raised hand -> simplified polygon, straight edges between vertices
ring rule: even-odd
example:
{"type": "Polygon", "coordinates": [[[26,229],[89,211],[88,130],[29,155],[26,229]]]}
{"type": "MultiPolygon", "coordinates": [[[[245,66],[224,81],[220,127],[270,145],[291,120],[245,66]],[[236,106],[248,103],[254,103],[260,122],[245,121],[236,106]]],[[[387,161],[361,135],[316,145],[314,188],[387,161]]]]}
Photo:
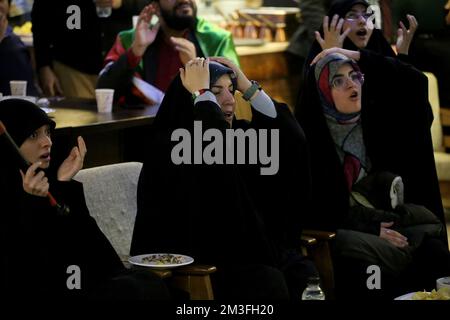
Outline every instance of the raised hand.
{"type": "Polygon", "coordinates": [[[187,63],[184,69],[180,67],[180,76],[184,87],[191,93],[193,93],[202,89],[209,89],[210,87],[209,59],[201,58],[195,58],[187,63]]]}
{"type": "Polygon", "coordinates": [[[170,41],[171,41],[175,48],[179,53],[179,56],[182,63],[184,65],[188,62],[193,59],[197,56],[195,45],[190,41],[184,38],[180,37],[170,37],[170,41]]]}
{"type": "Polygon", "coordinates": [[[135,31],[134,40],[132,44],[132,50],[135,55],[139,57],[143,55],[148,46],[154,42],[160,26],[159,22],[155,25],[150,28],[150,22],[152,18],[156,13],[156,10],[153,4],[150,4],[143,9],[140,14],[138,20],[135,31]]]}
{"type": "Polygon", "coordinates": [[[234,72],[237,78],[236,77],[237,83],[237,87],[236,89],[242,93],[244,93],[252,84],[247,77],[237,65],[229,59],[224,57],[211,57],[210,60],[218,62],[232,69],[234,72]]]}
{"type": "Polygon", "coordinates": [[[334,15],[330,23],[329,22],[329,17],[325,16],[323,20],[323,25],[324,37],[323,39],[318,31],[315,31],[315,37],[319,44],[321,45],[322,49],[326,49],[336,47],[343,48],[343,43],[345,39],[350,32],[352,28],[349,28],[342,33],[342,28],[344,23],[344,19],[338,17],[338,15],[334,15]]]}
{"type": "Polygon", "coordinates": [[[416,19],[413,15],[407,15],[407,17],[409,24],[409,29],[406,28],[404,24],[400,20],[400,27],[397,32],[397,40],[396,45],[397,51],[399,54],[403,54],[407,55],[409,51],[409,48],[414,36],[416,29],[417,31],[418,23],[416,19]]]}
{"type": "Polygon", "coordinates": [[[383,222],[381,223],[380,232],[380,238],[384,239],[391,243],[392,244],[397,247],[402,248],[408,245],[408,243],[407,238],[398,232],[389,228],[393,226],[393,222],[383,222]]]}
{"type": "Polygon", "coordinates": [[[21,171],[20,171],[22,178],[24,191],[32,195],[42,197],[46,197],[48,193],[49,187],[48,179],[45,175],[44,171],[39,171],[37,174],[36,171],[42,163],[40,162],[36,162],[31,165],[27,170],[25,174],[21,171]]]}
{"type": "Polygon", "coordinates": [[[78,171],[82,169],[84,161],[85,156],[87,151],[85,143],[82,137],[80,136],[77,138],[78,146],[73,147],[68,157],[64,161],[59,168],[57,174],[57,179],[60,181],[70,181],[78,172],[78,171]]]}

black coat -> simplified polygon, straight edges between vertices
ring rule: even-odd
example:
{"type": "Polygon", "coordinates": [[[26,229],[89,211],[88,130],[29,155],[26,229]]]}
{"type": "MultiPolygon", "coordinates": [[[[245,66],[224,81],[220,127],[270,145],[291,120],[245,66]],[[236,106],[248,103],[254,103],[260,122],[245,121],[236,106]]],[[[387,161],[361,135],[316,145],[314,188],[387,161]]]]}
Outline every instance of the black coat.
{"type": "Polygon", "coordinates": [[[308,197],[309,185],[308,161],[303,132],[286,105],[275,103],[278,115],[276,119],[271,119],[253,109],[253,122],[233,121],[233,129],[280,128],[280,168],[278,174],[273,176],[259,176],[260,165],[174,165],[170,157],[172,148],[178,143],[169,141],[174,129],[184,128],[192,132],[193,120],[202,120],[203,129],[214,128],[224,131],[228,126],[219,107],[211,102],[200,102],[194,107],[191,96],[184,88],[178,76],[169,87],[154,123],[147,148],[149,153],[142,170],[138,190],[138,209],[132,242],[131,254],[173,251],[193,255],[196,261],[220,265],[230,263],[260,263],[274,266],[280,264],[284,249],[297,247],[300,235],[302,207],[308,197]]]}
{"type": "MultiPolygon", "coordinates": [[[[363,137],[367,153],[372,165],[372,170],[388,171],[403,177],[405,191],[405,202],[422,205],[429,209],[444,223],[444,217],[434,160],[430,129],[433,117],[428,100],[427,79],[422,73],[410,65],[406,64],[395,58],[388,57],[366,50],[361,50],[361,58],[358,63],[365,76],[365,82],[362,89],[362,115],[363,137]]],[[[296,109],[296,117],[303,128],[310,146],[311,158],[313,194],[313,213],[309,218],[309,224],[316,227],[334,230],[341,228],[362,229],[354,225],[355,217],[351,217],[349,211],[349,194],[345,182],[343,169],[336,152],[334,144],[325,120],[320,102],[313,72],[310,72],[304,94],[296,109]]],[[[365,224],[379,225],[379,221],[373,221],[373,217],[357,217],[365,224]]],[[[371,232],[378,233],[379,229],[372,228],[371,232]]]]}
{"type": "Polygon", "coordinates": [[[2,161],[2,176],[0,187],[2,217],[1,222],[1,248],[2,253],[0,283],[0,288],[5,296],[37,299],[74,297],[86,297],[105,284],[107,280],[124,270],[123,264],[111,245],[99,228],[94,219],[90,216],[85,202],[82,184],[75,181],[65,182],[58,182],[50,176],[50,190],[59,203],[68,205],[71,212],[67,215],[59,215],[46,198],[30,195],[23,190],[19,169],[7,161],[2,161]],[[67,268],[71,265],[79,266],[81,273],[81,290],[71,290],[67,288],[66,282],[72,273],[67,273],[67,268]]]}

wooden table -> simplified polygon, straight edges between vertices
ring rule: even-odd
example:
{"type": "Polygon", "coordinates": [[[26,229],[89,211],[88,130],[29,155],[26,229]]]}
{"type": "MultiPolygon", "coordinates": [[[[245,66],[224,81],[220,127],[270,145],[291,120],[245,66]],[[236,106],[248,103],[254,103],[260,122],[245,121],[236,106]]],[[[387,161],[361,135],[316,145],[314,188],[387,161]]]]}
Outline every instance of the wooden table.
{"type": "Polygon", "coordinates": [[[57,124],[54,136],[53,159],[57,164],[64,160],[72,147],[76,144],[76,140],[79,135],[83,136],[87,145],[88,152],[85,161],[85,168],[101,165],[127,161],[143,161],[145,150],[145,137],[149,130],[158,106],[146,107],[142,106],[130,108],[114,106],[112,113],[102,114],[97,112],[95,100],[83,99],[65,99],[57,102],[51,102],[50,108],[56,111],[49,114],[57,124]]]}

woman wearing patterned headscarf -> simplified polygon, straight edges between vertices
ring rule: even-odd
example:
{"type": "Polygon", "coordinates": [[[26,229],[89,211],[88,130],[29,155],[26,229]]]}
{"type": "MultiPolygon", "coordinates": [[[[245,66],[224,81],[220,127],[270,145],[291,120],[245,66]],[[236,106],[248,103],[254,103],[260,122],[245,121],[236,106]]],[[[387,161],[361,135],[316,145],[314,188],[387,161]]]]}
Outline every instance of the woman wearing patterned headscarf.
{"type": "MultiPolygon", "coordinates": [[[[415,199],[411,189],[421,178],[415,171],[409,172],[408,168],[412,153],[418,161],[424,161],[415,153],[429,154],[433,150],[421,141],[425,138],[412,134],[417,129],[401,124],[395,109],[388,110],[382,106],[374,108],[363,99],[362,89],[365,79],[355,61],[342,54],[332,53],[321,58],[314,67],[314,71],[309,74],[309,95],[298,111],[298,119],[305,131],[311,151],[313,205],[309,223],[312,227],[337,231],[336,245],[333,249],[336,263],[336,286],[340,298],[354,290],[359,293],[361,298],[369,294],[389,299],[405,290],[420,290],[434,287],[434,281],[441,274],[445,274],[450,266],[450,258],[445,239],[445,229],[435,214],[422,204],[420,198],[415,199]],[[369,265],[378,265],[381,270],[383,290],[368,291],[366,284],[367,277],[366,270],[369,265]],[[423,276],[415,276],[412,282],[408,276],[414,272],[423,276]],[[411,153],[411,144],[416,144],[416,149],[411,153]],[[409,287],[400,281],[407,278],[409,287]]],[[[433,162],[423,162],[422,170],[436,174],[433,162]]]]}

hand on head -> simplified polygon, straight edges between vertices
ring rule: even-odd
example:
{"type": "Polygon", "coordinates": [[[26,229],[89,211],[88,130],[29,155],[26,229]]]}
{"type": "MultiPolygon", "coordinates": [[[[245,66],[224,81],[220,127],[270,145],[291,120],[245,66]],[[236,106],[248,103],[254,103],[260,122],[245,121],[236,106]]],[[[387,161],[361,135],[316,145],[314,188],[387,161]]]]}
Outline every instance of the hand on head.
{"type": "Polygon", "coordinates": [[[360,57],[360,52],[358,51],[349,50],[335,47],[333,48],[326,49],[321,52],[314,58],[310,64],[311,65],[315,64],[316,63],[323,58],[330,54],[336,53],[340,53],[346,56],[351,59],[356,60],[354,61],[359,61],[360,57]]]}
{"type": "Polygon", "coordinates": [[[84,161],[85,156],[87,152],[86,146],[83,138],[80,136],[77,138],[78,146],[73,147],[68,157],[64,161],[59,168],[57,174],[57,179],[60,181],[70,181],[78,172],[78,171],[82,169],[84,161]]]}
{"type": "Polygon", "coordinates": [[[210,87],[209,59],[201,58],[198,57],[187,62],[184,68],[180,68],[180,77],[184,87],[191,93],[193,93],[202,89],[209,89],[210,87]]]}
{"type": "Polygon", "coordinates": [[[210,60],[218,62],[228,67],[233,70],[236,76],[237,80],[237,87],[236,89],[242,93],[244,93],[252,84],[246,76],[238,66],[233,62],[229,59],[224,57],[211,57],[210,60]]]}
{"type": "Polygon", "coordinates": [[[418,23],[415,17],[411,15],[407,15],[407,17],[409,24],[409,29],[406,28],[403,22],[400,21],[400,27],[397,32],[397,40],[396,45],[397,51],[399,54],[403,54],[407,55],[408,54],[410,45],[413,39],[415,33],[418,27],[418,23]]]}

